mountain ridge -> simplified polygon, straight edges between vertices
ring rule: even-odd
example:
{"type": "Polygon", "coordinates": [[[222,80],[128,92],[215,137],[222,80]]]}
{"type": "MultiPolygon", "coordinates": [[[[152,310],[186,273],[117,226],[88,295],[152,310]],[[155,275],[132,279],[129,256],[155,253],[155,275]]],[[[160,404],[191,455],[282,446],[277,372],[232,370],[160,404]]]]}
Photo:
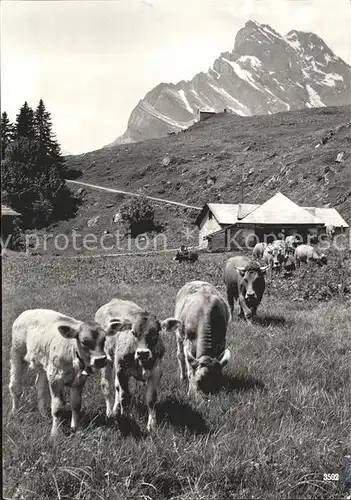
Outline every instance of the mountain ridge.
{"type": "Polygon", "coordinates": [[[307,109],[246,117],[227,113],[217,114],[211,119],[196,123],[183,132],[167,137],[116,146],[66,158],[68,169],[81,174],[72,178],[107,187],[136,192],[198,206],[208,202],[238,203],[241,199],[241,182],[244,175],[244,194],[246,203],[262,203],[279,190],[301,206],[333,206],[350,222],[351,114],[351,105],[345,106],[307,109]],[[342,162],[337,162],[337,155],[343,151],[342,162]]]}
{"type": "Polygon", "coordinates": [[[319,36],[313,33],[291,30],[284,37],[266,24],[260,24],[255,21],[249,21],[237,33],[232,51],[222,52],[207,71],[198,73],[190,80],[181,80],[175,84],[162,82],[147,92],[131,113],[126,132],[106,147],[165,136],[169,133],[186,129],[196,121],[198,108],[208,108],[220,113],[224,109],[230,112],[244,116],[260,114],[269,114],[308,107],[343,105],[350,103],[351,87],[351,67],[333,52],[319,36]]]}

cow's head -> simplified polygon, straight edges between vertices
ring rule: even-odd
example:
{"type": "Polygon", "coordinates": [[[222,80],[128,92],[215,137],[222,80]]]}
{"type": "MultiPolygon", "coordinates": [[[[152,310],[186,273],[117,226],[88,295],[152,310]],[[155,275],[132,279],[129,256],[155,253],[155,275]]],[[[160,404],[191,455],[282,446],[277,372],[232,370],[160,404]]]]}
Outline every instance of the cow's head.
{"type": "Polygon", "coordinates": [[[244,293],[244,296],[247,302],[250,303],[250,301],[256,301],[257,297],[256,291],[254,285],[257,279],[262,278],[269,265],[265,266],[261,266],[253,261],[252,263],[245,267],[236,267],[240,274],[242,279],[241,288],[244,293]]]}
{"type": "Polygon", "coordinates": [[[280,268],[285,257],[285,247],[281,244],[275,244],[273,243],[267,247],[266,252],[268,253],[270,262],[272,267],[278,269],[280,268]]]}
{"type": "Polygon", "coordinates": [[[84,365],[84,369],[93,367],[98,369],[104,367],[106,364],[106,355],[104,351],[104,347],[106,335],[113,335],[117,328],[116,324],[112,323],[106,332],[98,323],[71,322],[68,320],[67,322],[63,321],[58,326],[59,333],[66,339],[76,339],[76,354],[81,363],[84,365]]]}
{"type": "Polygon", "coordinates": [[[133,320],[117,318],[109,321],[119,321],[120,325],[119,330],[130,330],[135,338],[134,357],[141,367],[148,369],[154,365],[156,355],[162,355],[158,350],[160,348],[159,343],[160,334],[162,331],[169,333],[174,331],[180,326],[180,321],[174,318],[168,318],[163,321],[158,320],[156,316],[145,311],[135,314],[133,320]]]}
{"type": "Polygon", "coordinates": [[[190,390],[197,394],[202,393],[207,394],[217,389],[222,379],[222,369],[227,363],[230,357],[230,353],[229,349],[225,349],[218,358],[213,358],[209,356],[202,356],[197,359],[191,354],[190,347],[185,349],[187,360],[192,370],[190,374],[189,382],[190,390]]]}

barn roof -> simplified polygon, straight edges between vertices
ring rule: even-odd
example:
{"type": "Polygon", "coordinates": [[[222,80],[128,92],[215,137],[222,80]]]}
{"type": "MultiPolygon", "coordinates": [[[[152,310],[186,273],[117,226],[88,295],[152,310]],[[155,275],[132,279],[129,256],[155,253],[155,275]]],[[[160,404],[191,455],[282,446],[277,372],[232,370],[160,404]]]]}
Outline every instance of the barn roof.
{"type": "Polygon", "coordinates": [[[333,225],[336,227],[349,227],[347,223],[340,215],[335,208],[301,207],[296,204],[281,193],[278,193],[262,205],[254,204],[236,204],[214,203],[207,203],[203,208],[196,219],[195,224],[199,226],[208,211],[211,211],[219,224],[224,226],[233,225],[238,223],[259,224],[290,224],[333,225]]]}
{"type": "Polygon", "coordinates": [[[240,223],[253,225],[257,224],[272,225],[292,224],[303,225],[319,225],[323,224],[321,220],[308,211],[294,203],[294,202],[279,192],[278,193],[254,210],[241,221],[240,223]]]}
{"type": "Polygon", "coordinates": [[[219,224],[227,225],[234,224],[239,220],[244,217],[260,205],[252,204],[235,204],[213,203],[207,203],[203,208],[197,218],[195,222],[196,226],[200,224],[207,211],[211,211],[219,224]]]}
{"type": "Polygon", "coordinates": [[[22,215],[9,207],[3,204],[1,204],[1,216],[17,216],[22,215]]]}
{"type": "Polygon", "coordinates": [[[337,211],[335,208],[329,208],[307,207],[302,207],[306,210],[319,219],[327,226],[343,227],[346,228],[350,226],[347,223],[337,211]]]}

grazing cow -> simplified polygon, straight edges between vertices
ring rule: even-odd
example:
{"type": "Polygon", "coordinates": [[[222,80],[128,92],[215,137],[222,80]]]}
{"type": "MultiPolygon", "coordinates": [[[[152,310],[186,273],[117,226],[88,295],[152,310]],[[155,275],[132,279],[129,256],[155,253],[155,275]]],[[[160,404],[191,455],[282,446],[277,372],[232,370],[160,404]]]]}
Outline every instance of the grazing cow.
{"type": "Polygon", "coordinates": [[[228,307],[224,299],[212,284],[201,281],[192,281],[183,286],[179,291],[176,297],[175,316],[181,323],[177,331],[177,354],[181,380],[188,379],[189,385],[189,393],[198,396],[210,392],[220,385],[222,373],[222,369],[227,363],[230,357],[230,349],[225,349],[226,341],[226,333],[230,315],[228,307]],[[187,366],[187,376],[184,370],[187,366]]]}
{"type": "Polygon", "coordinates": [[[236,256],[229,259],[226,264],[224,272],[224,280],[227,290],[227,296],[232,316],[234,311],[234,302],[239,305],[239,316],[243,315],[248,322],[251,322],[251,318],[256,315],[258,305],[260,304],[265,288],[265,283],[264,274],[268,266],[261,267],[259,264],[253,261],[249,257],[243,256],[236,256]]]}
{"type": "Polygon", "coordinates": [[[264,252],[263,256],[263,260],[270,268],[270,276],[272,277],[274,269],[278,273],[280,272],[285,259],[286,249],[285,244],[283,240],[275,240],[270,244],[268,245],[264,252]]]}
{"type": "Polygon", "coordinates": [[[46,415],[46,403],[49,388],[51,399],[51,411],[53,420],[51,434],[54,438],[58,430],[60,413],[64,407],[64,400],[63,395],[65,386],[69,386],[71,390],[71,406],[72,412],[71,427],[74,431],[77,428],[82,396],[82,391],[88,374],[92,372],[92,368],[102,368],[106,363],[106,356],[104,350],[105,335],[114,335],[116,325],[113,321],[106,332],[96,323],[85,323],[51,310],[36,309],[25,311],[14,321],[12,331],[12,342],[10,366],[10,382],[9,387],[12,400],[12,413],[18,408],[23,372],[26,365],[38,372],[35,383],[38,395],[39,410],[42,415],[46,415]]]}
{"type": "Polygon", "coordinates": [[[316,262],[320,266],[327,263],[327,259],[324,253],[321,253],[315,248],[310,245],[302,244],[297,247],[295,251],[295,267],[300,268],[301,262],[305,263],[316,262]]]}
{"type": "Polygon", "coordinates": [[[326,228],[326,232],[327,238],[332,241],[335,234],[336,229],[334,225],[327,225],[326,228]]]}
{"type": "Polygon", "coordinates": [[[295,248],[298,246],[299,242],[298,237],[297,239],[296,235],[289,235],[291,236],[287,236],[285,240],[285,244],[286,254],[289,255],[293,255],[295,251],[295,248]]]}
{"type": "Polygon", "coordinates": [[[157,388],[161,374],[161,364],[165,349],[161,334],[161,329],[167,332],[174,331],[180,323],[175,319],[169,318],[161,322],[153,315],[143,309],[133,302],[115,298],[103,306],[96,312],[95,320],[108,331],[110,323],[119,323],[118,332],[115,336],[108,338],[105,344],[105,350],[107,357],[107,365],[102,371],[101,387],[106,401],[106,413],[108,417],[115,416],[119,409],[121,415],[125,414],[130,401],[129,384],[129,378],[133,376],[137,381],[146,381],[146,399],[148,410],[148,417],[147,430],[152,430],[156,424],[155,406],[157,398],[157,388]],[[114,368],[115,375],[115,400],[113,405],[113,390],[112,373],[114,368]]]}
{"type": "Polygon", "coordinates": [[[264,252],[267,247],[267,243],[263,242],[260,242],[256,244],[253,250],[252,255],[253,259],[258,260],[263,258],[263,256],[264,252]]]}

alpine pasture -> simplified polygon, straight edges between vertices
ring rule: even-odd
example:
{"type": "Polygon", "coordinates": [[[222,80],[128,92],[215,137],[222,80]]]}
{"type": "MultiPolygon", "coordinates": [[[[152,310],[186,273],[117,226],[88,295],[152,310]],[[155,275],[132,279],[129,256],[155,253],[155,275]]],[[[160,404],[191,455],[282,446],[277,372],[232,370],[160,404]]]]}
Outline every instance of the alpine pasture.
{"type": "Polygon", "coordinates": [[[131,418],[105,419],[99,372],[89,376],[83,395],[81,426],[75,434],[69,431],[69,406],[60,437],[54,446],[49,440],[51,420],[42,418],[38,411],[32,373],[26,377],[20,409],[14,417],[9,418],[10,404],[8,391],[11,324],[23,310],[31,308],[50,308],[83,320],[92,320],[97,309],[114,296],[132,300],[163,318],[173,315],[176,292],[189,280],[199,279],[211,282],[224,294],[223,271],[227,255],[200,255],[199,261],[192,265],[174,262],[170,254],[163,256],[72,259],[67,258],[17,257],[3,258],[3,395],[4,497],[13,500],[76,500],[151,499],[204,500],[238,498],[345,498],[344,456],[349,454],[351,341],[350,336],[350,262],[348,254],[328,259],[328,268],[301,269],[292,279],[277,278],[268,284],[254,325],[233,318],[227,333],[227,346],[231,351],[222,389],[199,404],[187,397],[187,385],[179,381],[175,337],[165,337],[166,350],[157,408],[158,429],[151,435],[146,434],[147,414],[142,384],[132,381],[132,395],[131,418]],[[339,481],[324,481],[324,474],[340,474],[339,481]],[[327,291],[319,295],[320,286],[327,291]]]}

